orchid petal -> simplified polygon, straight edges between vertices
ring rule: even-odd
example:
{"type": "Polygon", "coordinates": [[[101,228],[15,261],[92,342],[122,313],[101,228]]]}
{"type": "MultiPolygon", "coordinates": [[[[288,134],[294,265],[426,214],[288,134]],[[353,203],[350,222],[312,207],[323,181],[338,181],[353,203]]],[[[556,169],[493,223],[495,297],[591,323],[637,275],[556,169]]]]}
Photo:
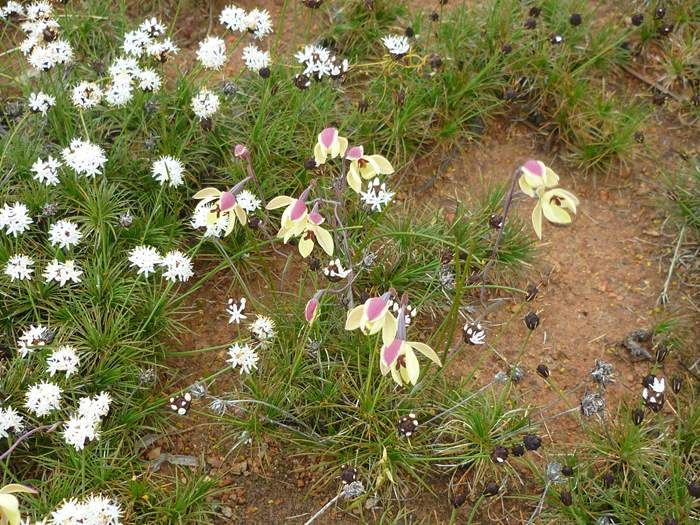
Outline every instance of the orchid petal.
{"type": "Polygon", "coordinates": [[[570,224],[572,221],[571,217],[565,210],[558,206],[552,205],[550,202],[546,201],[542,203],[542,210],[545,218],[551,222],[558,224],[570,224]]]}
{"type": "Polygon", "coordinates": [[[537,205],[533,208],[532,215],[532,222],[534,230],[539,239],[543,238],[542,237],[542,207],[541,202],[538,201],[537,205]]]}
{"type": "Polygon", "coordinates": [[[377,173],[382,174],[390,174],[394,173],[394,169],[390,162],[384,157],[380,155],[370,155],[367,157],[368,161],[374,165],[377,173]]]}
{"type": "Polygon", "coordinates": [[[298,246],[299,252],[302,256],[304,258],[308,257],[311,253],[313,249],[314,245],[313,241],[309,239],[304,237],[299,240],[298,246]]]}
{"type": "Polygon", "coordinates": [[[382,328],[382,337],[384,345],[388,345],[393,341],[396,336],[398,329],[398,323],[395,317],[390,313],[385,314],[384,322],[382,328]]]}
{"type": "Polygon", "coordinates": [[[436,365],[441,366],[441,360],[432,348],[426,344],[419,342],[410,342],[407,344],[422,354],[436,364],[436,365]]]}
{"type": "Polygon", "coordinates": [[[410,383],[415,385],[417,383],[420,373],[420,366],[417,358],[413,350],[409,346],[404,354],[405,359],[406,367],[405,369],[410,383]]]}
{"type": "Polygon", "coordinates": [[[350,165],[346,178],[348,184],[356,193],[360,193],[362,189],[362,181],[358,173],[358,169],[356,163],[352,162],[350,165]]]}
{"type": "Polygon", "coordinates": [[[206,187],[197,192],[193,197],[193,199],[200,199],[218,197],[222,192],[216,188],[212,187],[206,187]]]}
{"type": "Polygon", "coordinates": [[[403,342],[399,339],[394,339],[390,344],[382,347],[381,354],[381,359],[387,367],[391,367],[395,362],[399,355],[401,351],[403,342]]]}
{"type": "Polygon", "coordinates": [[[314,230],[318,243],[321,247],[329,256],[333,256],[334,248],[333,237],[328,231],[323,228],[319,227],[315,227],[314,230]]]}
{"type": "Polygon", "coordinates": [[[239,206],[235,206],[234,211],[238,219],[243,226],[245,226],[247,222],[247,215],[245,211],[239,206]]]}
{"type": "Polygon", "coordinates": [[[354,330],[360,327],[360,324],[363,317],[364,305],[359,305],[348,312],[345,326],[345,330],[354,330]]]}
{"type": "Polygon", "coordinates": [[[266,209],[270,210],[280,208],[289,205],[297,199],[287,196],[278,196],[269,201],[266,207],[266,209]]]}

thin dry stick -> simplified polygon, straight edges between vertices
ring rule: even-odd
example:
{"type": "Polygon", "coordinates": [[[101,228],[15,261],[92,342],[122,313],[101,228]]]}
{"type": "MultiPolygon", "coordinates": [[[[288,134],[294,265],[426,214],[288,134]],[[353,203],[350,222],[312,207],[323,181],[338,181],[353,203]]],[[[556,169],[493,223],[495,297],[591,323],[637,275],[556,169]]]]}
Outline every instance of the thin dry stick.
{"type": "Polygon", "coordinates": [[[62,422],[58,422],[51,425],[46,425],[32,429],[21,436],[18,439],[12,446],[0,456],[0,461],[2,461],[9,457],[14,450],[24,441],[30,437],[34,434],[40,432],[44,432],[49,433],[55,431],[62,422]]]}
{"type": "Polygon", "coordinates": [[[681,245],[685,230],[685,224],[682,228],[678,238],[677,244],[676,244],[673,257],[668,271],[667,277],[665,281],[663,289],[657,300],[657,304],[661,304],[664,305],[668,303],[668,290],[675,266],[678,260],[679,256],[679,250],[681,245]]]}
{"type": "Polygon", "coordinates": [[[521,171],[519,166],[513,171],[511,185],[505,199],[502,222],[489,260],[483,269],[481,277],[482,285],[480,294],[480,298],[483,306],[485,300],[485,285],[487,281],[488,273],[495,263],[497,258],[498,252],[505,228],[507,219],[514,196],[516,184],[521,171]]]}

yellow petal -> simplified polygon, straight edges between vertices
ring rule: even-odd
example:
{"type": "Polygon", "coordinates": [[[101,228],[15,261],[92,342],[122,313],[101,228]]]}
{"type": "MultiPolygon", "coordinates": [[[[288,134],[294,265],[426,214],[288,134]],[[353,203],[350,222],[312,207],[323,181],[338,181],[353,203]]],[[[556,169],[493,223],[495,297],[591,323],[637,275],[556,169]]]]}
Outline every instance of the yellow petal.
{"type": "Polygon", "coordinates": [[[6,519],[9,525],[19,525],[21,518],[19,511],[19,503],[16,497],[6,493],[0,495],[0,523],[4,523],[6,519]]]}
{"type": "Polygon", "coordinates": [[[340,156],[344,156],[349,144],[347,138],[339,136],[338,139],[338,153],[340,156]]]}
{"type": "Polygon", "coordinates": [[[558,175],[549,167],[545,167],[544,181],[545,187],[553,187],[557,185],[559,181],[558,175]]]}
{"type": "Polygon", "coordinates": [[[522,192],[529,196],[530,197],[535,197],[535,192],[533,188],[528,184],[524,176],[525,175],[521,175],[518,180],[519,186],[522,192]]]}
{"type": "Polygon", "coordinates": [[[207,187],[197,192],[193,197],[194,199],[198,199],[218,197],[222,192],[216,188],[212,187],[207,187]]]}
{"type": "Polygon", "coordinates": [[[384,345],[388,346],[394,341],[397,331],[398,324],[396,319],[392,314],[388,313],[384,316],[384,321],[382,329],[382,340],[384,345]]]}
{"type": "Polygon", "coordinates": [[[403,386],[404,382],[399,371],[396,366],[392,366],[390,371],[393,379],[399,386],[403,386]]]}
{"type": "Polygon", "coordinates": [[[314,157],[316,164],[320,166],[326,162],[327,154],[325,150],[321,145],[322,144],[317,143],[314,148],[314,157]]]}
{"type": "Polygon", "coordinates": [[[363,305],[359,305],[348,312],[345,327],[346,330],[354,330],[360,327],[360,324],[363,317],[363,305]]]}
{"type": "Polygon", "coordinates": [[[543,238],[542,237],[542,209],[541,202],[538,201],[532,212],[532,222],[534,230],[539,239],[543,238]]]}
{"type": "Polygon", "coordinates": [[[346,178],[348,184],[356,193],[360,193],[362,188],[362,182],[357,170],[357,162],[352,162],[348,171],[346,178]]]}
{"type": "Polygon", "coordinates": [[[317,226],[313,229],[317,240],[322,249],[330,256],[332,256],[334,251],[334,244],[332,235],[326,230],[317,226]]]}
{"type": "Polygon", "coordinates": [[[553,205],[547,201],[542,203],[542,210],[545,217],[551,222],[558,224],[570,224],[572,220],[569,214],[565,210],[558,206],[553,205]]]}
{"type": "Polygon", "coordinates": [[[422,354],[436,364],[436,365],[441,366],[441,360],[432,348],[426,344],[419,342],[408,342],[409,346],[410,346],[422,354]]]}
{"type": "Polygon", "coordinates": [[[299,251],[303,258],[308,257],[312,251],[315,243],[311,240],[306,238],[302,238],[299,240],[298,247],[299,251]]]}
{"type": "Polygon", "coordinates": [[[234,211],[238,219],[243,226],[245,226],[247,222],[247,215],[245,211],[238,205],[234,206],[234,211]]]}
{"type": "Polygon", "coordinates": [[[411,384],[416,384],[418,380],[420,373],[420,366],[417,358],[415,354],[412,349],[408,347],[405,353],[406,370],[407,376],[411,384]]]}
{"type": "Polygon", "coordinates": [[[270,210],[275,209],[289,205],[297,199],[287,196],[278,196],[269,201],[266,207],[266,209],[270,210]]]}
{"type": "Polygon", "coordinates": [[[229,218],[226,230],[224,231],[223,236],[224,237],[228,236],[233,231],[235,224],[235,218],[229,215],[229,218]]]}
{"type": "Polygon", "coordinates": [[[4,486],[0,489],[0,494],[25,493],[34,494],[38,494],[38,491],[30,487],[20,484],[15,483],[11,483],[4,486]]]}
{"type": "Polygon", "coordinates": [[[366,157],[373,165],[377,173],[382,174],[390,174],[394,173],[394,169],[390,162],[384,157],[380,155],[370,155],[366,157]]]}

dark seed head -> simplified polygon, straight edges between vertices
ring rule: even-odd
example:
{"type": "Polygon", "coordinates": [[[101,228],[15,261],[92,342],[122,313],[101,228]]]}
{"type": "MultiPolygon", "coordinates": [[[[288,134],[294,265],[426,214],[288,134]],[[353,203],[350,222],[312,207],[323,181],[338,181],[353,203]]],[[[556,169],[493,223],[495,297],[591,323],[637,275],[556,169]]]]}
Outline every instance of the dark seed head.
{"type": "Polygon", "coordinates": [[[607,472],[603,475],[602,480],[604,487],[609,488],[615,483],[615,477],[612,472],[607,472]]]}
{"type": "Polygon", "coordinates": [[[369,104],[368,100],[363,98],[359,101],[357,106],[358,108],[358,112],[360,113],[364,113],[368,110],[369,104]]]}
{"type": "Polygon", "coordinates": [[[634,26],[638,26],[642,25],[644,18],[643,14],[639,13],[637,13],[631,16],[631,22],[634,26]]]}
{"type": "Polygon", "coordinates": [[[262,222],[261,218],[256,216],[250,216],[248,220],[248,225],[251,229],[256,230],[258,230],[262,222]]]}
{"type": "Polygon", "coordinates": [[[694,498],[700,498],[700,484],[699,482],[694,480],[695,481],[691,481],[688,485],[688,491],[690,495],[694,498]]]}
{"type": "Polygon", "coordinates": [[[691,104],[695,106],[700,106],[700,95],[695,94],[691,99],[691,104]]]}
{"type": "Polygon", "coordinates": [[[570,17],[569,20],[570,24],[575,27],[580,25],[582,22],[582,18],[581,14],[577,13],[573,13],[570,17]]]}
{"type": "Polygon", "coordinates": [[[310,86],[311,82],[308,76],[304,74],[296,74],[293,81],[296,87],[301,90],[305,90],[310,86]]]}
{"type": "Polygon", "coordinates": [[[649,374],[643,377],[641,382],[642,386],[646,388],[650,388],[656,378],[656,376],[652,374],[649,374]]]}
{"type": "Polygon", "coordinates": [[[429,56],[429,63],[432,69],[438,69],[442,67],[443,63],[442,58],[437,54],[434,53],[429,56]]]}
{"type": "Polygon", "coordinates": [[[668,517],[664,519],[663,524],[664,525],[677,525],[677,521],[672,517],[668,517]]]}
{"type": "Polygon", "coordinates": [[[439,15],[437,12],[433,11],[430,15],[430,20],[434,22],[437,22],[439,19],[439,15]]]}
{"type": "Polygon", "coordinates": [[[497,446],[491,453],[491,458],[494,463],[500,464],[504,463],[507,459],[509,454],[507,449],[501,446],[497,446]]]}
{"type": "Polygon", "coordinates": [[[448,4],[448,0],[439,0],[439,4],[442,6],[446,5],[448,4]]]}
{"type": "Polygon", "coordinates": [[[643,422],[645,414],[644,410],[640,408],[636,408],[632,413],[632,419],[635,425],[639,425],[643,422]]]}
{"type": "Polygon", "coordinates": [[[683,380],[681,377],[677,376],[673,376],[672,380],[671,381],[671,388],[674,393],[677,394],[681,391],[683,384],[683,380]]]}
{"type": "Polygon", "coordinates": [[[540,319],[538,315],[534,312],[530,312],[525,316],[524,321],[528,329],[533,330],[539,325],[540,321],[540,319]]]}
{"type": "Polygon", "coordinates": [[[515,90],[511,89],[509,89],[505,91],[503,96],[504,100],[509,101],[513,101],[517,99],[518,98],[518,94],[515,90]]]}
{"type": "Polygon", "coordinates": [[[235,95],[238,89],[235,83],[230,81],[225,81],[223,84],[222,89],[223,93],[228,96],[235,95]]]}
{"type": "Polygon", "coordinates": [[[523,443],[526,449],[530,451],[534,451],[538,450],[541,446],[542,442],[540,437],[536,435],[532,434],[527,434],[523,439],[523,443]]]}
{"type": "Polygon", "coordinates": [[[206,131],[211,131],[213,127],[213,122],[211,118],[205,118],[200,121],[200,125],[203,130],[206,131]]]}
{"type": "Polygon", "coordinates": [[[501,229],[503,225],[503,216],[498,214],[492,214],[489,220],[489,224],[492,228],[497,229],[501,229]]]}
{"type": "Polygon", "coordinates": [[[636,131],[633,136],[635,141],[640,144],[644,143],[645,138],[643,133],[640,131],[636,131]]]}
{"type": "Polygon", "coordinates": [[[489,497],[497,495],[499,491],[499,487],[497,483],[494,482],[490,482],[486,484],[486,485],[483,492],[484,495],[489,497]]]}
{"type": "Polygon", "coordinates": [[[407,27],[406,27],[404,32],[405,36],[409,38],[413,38],[415,35],[414,29],[410,26],[409,26],[407,27]]]}
{"type": "Polygon", "coordinates": [[[536,19],[534,18],[529,18],[525,20],[524,27],[527,29],[535,29],[537,24],[536,19]]]}
{"type": "Polygon", "coordinates": [[[324,0],[303,0],[303,4],[307,7],[313,9],[317,9],[322,5],[323,1],[324,0]]]}
{"type": "Polygon", "coordinates": [[[311,171],[315,170],[319,167],[318,166],[315,159],[313,158],[309,158],[305,160],[304,164],[304,168],[307,170],[311,171]]]}
{"type": "Polygon", "coordinates": [[[525,454],[525,450],[524,446],[520,444],[516,444],[511,447],[511,452],[514,456],[519,457],[524,455],[525,454]]]}
{"type": "Polygon", "coordinates": [[[258,72],[260,76],[261,77],[265,79],[269,78],[271,74],[271,71],[269,67],[262,67],[258,72]]]}
{"type": "Polygon", "coordinates": [[[354,467],[346,465],[341,466],[341,473],[340,478],[342,483],[346,485],[351,483],[357,480],[357,471],[354,467]]]}
{"type": "Polygon", "coordinates": [[[568,491],[562,491],[560,494],[560,500],[562,504],[566,506],[570,506],[572,503],[572,496],[570,492],[568,491]]]}
{"type": "Polygon", "coordinates": [[[549,35],[549,40],[551,44],[556,45],[562,44],[564,40],[562,36],[558,34],[553,33],[549,35]]]}
{"type": "Polygon", "coordinates": [[[406,416],[401,417],[398,423],[397,428],[400,435],[404,437],[409,437],[413,435],[416,431],[419,425],[419,423],[414,413],[410,413],[406,416]]]}
{"type": "Polygon", "coordinates": [[[529,283],[526,290],[527,294],[525,299],[527,303],[528,302],[532,301],[536,296],[538,294],[539,290],[538,286],[529,283]]]}
{"type": "Polygon", "coordinates": [[[507,43],[506,43],[502,45],[501,49],[501,53],[505,55],[506,55],[512,52],[513,48],[511,44],[507,43]]]}
{"type": "Polygon", "coordinates": [[[321,261],[317,258],[312,256],[307,259],[307,261],[308,267],[313,271],[318,271],[321,267],[321,261]]]}
{"type": "Polygon", "coordinates": [[[532,6],[534,7],[531,7],[528,14],[532,17],[538,17],[541,13],[541,8],[537,6],[532,6]]]}
{"type": "Polygon", "coordinates": [[[659,26],[658,33],[662,36],[666,36],[670,34],[673,30],[674,28],[673,24],[665,24],[660,27],[659,26]]]}
{"type": "Polygon", "coordinates": [[[4,345],[0,345],[0,362],[4,361],[9,360],[11,356],[10,349],[8,346],[4,345]]]}
{"type": "Polygon", "coordinates": [[[466,495],[463,493],[458,493],[460,494],[455,494],[452,499],[452,504],[454,508],[458,508],[462,506],[466,501],[466,495]]]}
{"type": "Polygon", "coordinates": [[[568,465],[564,465],[561,470],[562,474],[567,477],[569,477],[573,476],[574,472],[572,467],[568,465]]]}
{"type": "Polygon", "coordinates": [[[550,375],[550,371],[546,364],[539,364],[536,369],[538,374],[543,378],[545,379],[549,377],[550,375]]]}
{"type": "Polygon", "coordinates": [[[662,6],[658,6],[655,10],[654,14],[656,19],[662,19],[665,17],[666,13],[666,8],[662,6]]]}
{"type": "Polygon", "coordinates": [[[656,353],[656,361],[657,363],[661,363],[665,360],[668,355],[670,351],[668,347],[666,345],[662,344],[657,348],[656,353]]]}

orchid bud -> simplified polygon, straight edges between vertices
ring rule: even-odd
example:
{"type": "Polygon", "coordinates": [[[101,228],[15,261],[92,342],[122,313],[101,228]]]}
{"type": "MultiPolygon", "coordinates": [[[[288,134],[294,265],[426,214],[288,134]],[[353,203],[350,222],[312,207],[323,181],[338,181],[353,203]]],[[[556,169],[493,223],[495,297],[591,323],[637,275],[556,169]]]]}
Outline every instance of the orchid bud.
{"type": "Polygon", "coordinates": [[[246,160],[250,159],[250,152],[246,145],[240,144],[236,144],[234,147],[234,156],[239,159],[246,160]]]}

